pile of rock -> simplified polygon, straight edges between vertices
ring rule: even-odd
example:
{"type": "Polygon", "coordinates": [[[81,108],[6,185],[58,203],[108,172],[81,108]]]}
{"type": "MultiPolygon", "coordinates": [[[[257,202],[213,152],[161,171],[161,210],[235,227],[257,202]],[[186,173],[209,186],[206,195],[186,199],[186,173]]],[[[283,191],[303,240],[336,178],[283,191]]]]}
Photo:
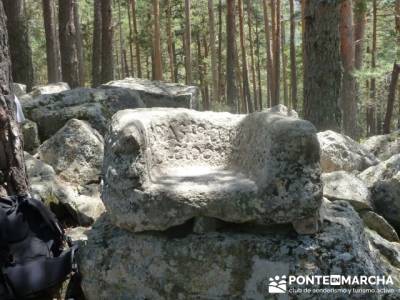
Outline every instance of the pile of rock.
{"type": "MultiPolygon", "coordinates": [[[[83,288],[88,299],[264,299],[269,297],[268,288],[270,278],[285,275],[315,275],[332,274],[369,276],[388,274],[388,270],[383,267],[375,249],[370,247],[361,218],[348,202],[338,199],[321,201],[322,196],[317,137],[312,125],[293,116],[281,113],[279,109],[247,116],[235,116],[225,113],[207,113],[207,117],[198,112],[182,110],[173,111],[159,110],[122,111],[114,116],[106,141],[103,198],[108,211],[94,225],[88,234],[87,244],[80,252],[80,264],[83,277],[83,288]],[[314,222],[307,223],[313,234],[299,235],[289,223],[296,227],[295,217],[314,219],[318,215],[319,231],[315,232],[314,222]]],[[[360,188],[352,195],[345,194],[340,198],[352,198],[354,206],[362,209],[370,207],[370,195],[367,188],[360,188]]],[[[302,294],[297,297],[309,299],[310,295],[302,294]]]]}
{"type": "MultiPolygon", "coordinates": [[[[350,138],[331,131],[316,133],[312,125],[299,119],[296,113],[281,106],[247,116],[218,113],[203,113],[182,109],[147,109],[152,106],[198,108],[198,88],[130,78],[103,85],[95,89],[84,88],[71,90],[64,82],[36,88],[28,95],[22,85],[15,85],[14,90],[20,98],[28,119],[22,126],[25,143],[25,158],[33,194],[44,201],[69,228],[68,232],[75,241],[86,241],[79,254],[85,295],[90,299],[263,299],[269,298],[268,289],[269,279],[279,275],[392,275],[396,288],[400,286],[400,246],[398,234],[400,227],[400,150],[399,132],[371,138],[360,144],[350,138]]],[[[311,297],[303,294],[298,299],[311,297]]]]}
{"type": "Polygon", "coordinates": [[[365,232],[373,249],[378,253],[378,257],[388,273],[399,279],[400,272],[398,268],[400,264],[400,242],[398,234],[400,230],[400,142],[399,131],[391,134],[372,137],[360,144],[350,138],[331,131],[318,133],[322,151],[321,163],[324,172],[322,176],[324,183],[324,196],[332,201],[346,201],[352,205],[364,222],[365,232]]]}
{"type": "Polygon", "coordinates": [[[43,141],[47,139],[60,129],[69,120],[73,118],[87,121],[94,128],[102,134],[106,132],[108,122],[113,114],[122,109],[148,107],[174,107],[197,108],[199,93],[198,88],[176,84],[170,84],[158,82],[153,82],[148,80],[128,78],[124,80],[111,82],[98,88],[79,88],[71,90],[62,83],[35,89],[28,95],[21,97],[21,101],[26,117],[31,120],[37,123],[40,139],[43,141]]]}
{"type": "Polygon", "coordinates": [[[139,79],[126,79],[119,81],[112,82],[97,89],[89,89],[83,88],[71,90],[66,83],[58,83],[34,87],[31,93],[26,94],[26,87],[19,84],[14,84],[14,89],[21,101],[25,115],[29,118],[22,125],[26,164],[33,195],[41,199],[50,206],[60,219],[69,226],[90,226],[105,210],[103,203],[100,198],[101,169],[103,163],[104,145],[103,135],[113,113],[122,108],[148,107],[152,105],[176,107],[182,106],[190,108],[197,105],[198,88],[172,84],[154,83],[150,81],[139,79]],[[158,100],[154,101],[145,100],[152,96],[158,100]]]}

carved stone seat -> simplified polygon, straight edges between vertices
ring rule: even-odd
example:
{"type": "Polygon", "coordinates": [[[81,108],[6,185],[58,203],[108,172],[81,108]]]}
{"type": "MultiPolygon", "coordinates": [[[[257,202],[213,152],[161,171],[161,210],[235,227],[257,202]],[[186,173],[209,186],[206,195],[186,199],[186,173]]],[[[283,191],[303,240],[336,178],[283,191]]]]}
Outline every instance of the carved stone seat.
{"type": "Polygon", "coordinates": [[[312,233],[316,231],[316,224],[322,196],[319,161],[319,146],[314,126],[309,122],[288,116],[281,112],[263,112],[246,115],[235,115],[227,113],[201,112],[185,109],[154,108],[121,111],[114,115],[106,139],[104,166],[103,200],[114,224],[135,232],[150,230],[165,230],[197,217],[210,217],[232,223],[250,223],[263,225],[291,223],[299,233],[312,233]]]}

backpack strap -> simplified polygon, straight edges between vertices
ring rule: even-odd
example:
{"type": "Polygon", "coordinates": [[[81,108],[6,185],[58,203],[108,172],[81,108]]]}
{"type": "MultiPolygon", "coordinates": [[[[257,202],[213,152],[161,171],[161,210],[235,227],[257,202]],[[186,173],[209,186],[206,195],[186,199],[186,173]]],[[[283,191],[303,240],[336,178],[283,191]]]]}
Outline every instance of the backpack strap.
{"type": "Polygon", "coordinates": [[[78,248],[74,246],[61,254],[60,256],[53,258],[49,258],[34,260],[25,264],[10,266],[12,267],[3,268],[3,275],[16,298],[26,298],[34,296],[43,291],[55,286],[65,280],[65,279],[72,271],[75,258],[75,253],[78,248]]]}

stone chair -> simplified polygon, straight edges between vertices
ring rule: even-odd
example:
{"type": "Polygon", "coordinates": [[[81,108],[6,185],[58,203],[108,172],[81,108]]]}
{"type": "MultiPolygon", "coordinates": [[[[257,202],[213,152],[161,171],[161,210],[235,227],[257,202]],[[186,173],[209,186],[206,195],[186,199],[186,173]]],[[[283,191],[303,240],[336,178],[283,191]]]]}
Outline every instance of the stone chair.
{"type": "Polygon", "coordinates": [[[322,186],[320,178],[319,145],[314,126],[308,122],[287,114],[278,107],[277,111],[259,112],[247,115],[238,115],[221,112],[202,112],[186,109],[162,108],[126,110],[117,112],[112,119],[105,141],[105,155],[103,168],[104,178],[102,197],[112,221],[116,225],[134,232],[153,230],[163,231],[197,217],[209,217],[227,222],[266,225],[291,223],[297,232],[309,234],[317,231],[318,215],[322,197],[322,186]]]}

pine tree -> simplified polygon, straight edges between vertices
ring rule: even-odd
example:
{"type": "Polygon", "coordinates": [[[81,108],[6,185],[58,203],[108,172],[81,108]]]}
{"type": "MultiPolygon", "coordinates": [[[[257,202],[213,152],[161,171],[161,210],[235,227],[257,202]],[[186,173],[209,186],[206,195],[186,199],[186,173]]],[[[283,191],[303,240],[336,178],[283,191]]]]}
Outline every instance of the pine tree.
{"type": "Polygon", "coordinates": [[[45,34],[46,40],[46,50],[47,66],[48,82],[52,83],[61,81],[61,61],[59,44],[57,31],[56,26],[56,5],[55,0],[42,0],[43,13],[45,34]]]}

